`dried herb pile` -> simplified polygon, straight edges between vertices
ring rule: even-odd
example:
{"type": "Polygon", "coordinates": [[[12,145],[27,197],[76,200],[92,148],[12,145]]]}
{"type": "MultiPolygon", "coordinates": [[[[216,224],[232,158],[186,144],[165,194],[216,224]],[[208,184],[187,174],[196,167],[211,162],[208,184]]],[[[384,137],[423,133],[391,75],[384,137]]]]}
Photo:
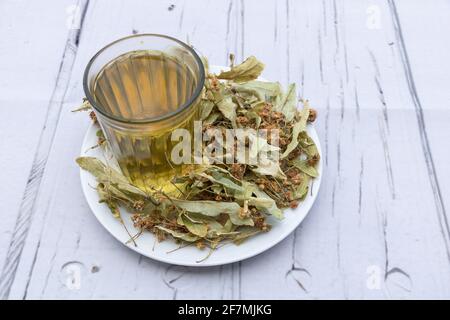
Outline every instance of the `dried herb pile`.
{"type": "MultiPolygon", "coordinates": [[[[117,170],[92,157],[81,157],[76,160],[79,166],[94,175],[98,181],[97,190],[100,200],[108,206],[114,216],[123,222],[120,207],[128,211],[135,226],[140,232],[136,235],[130,236],[132,241],[144,231],[151,231],[160,241],[172,236],[183,245],[192,244],[199,248],[208,247],[214,249],[222,243],[231,242],[238,244],[250,237],[271,230],[266,218],[271,215],[279,219],[283,218],[283,209],[288,207],[296,208],[306,196],[312,179],[318,176],[317,167],[320,157],[314,142],[308,135],[306,129],[307,123],[315,120],[316,112],[308,106],[308,102],[302,101],[303,107],[299,110],[295,84],[290,85],[284,92],[278,82],[266,82],[256,80],[264,68],[263,64],[252,56],[240,64],[234,65],[232,57],[230,71],[223,71],[218,75],[209,73],[207,61],[204,61],[207,74],[201,105],[201,116],[205,132],[211,128],[220,129],[247,128],[268,130],[269,134],[266,140],[258,137],[258,151],[274,149],[271,143],[271,130],[278,130],[279,158],[264,166],[236,163],[231,164],[221,163],[197,165],[185,176],[178,176],[172,182],[180,191],[179,197],[170,196],[159,190],[147,193],[134,186],[117,170]]],[[[104,145],[105,139],[100,129],[98,133],[99,145],[104,145]]],[[[90,110],[89,104],[86,100],[78,110],[90,110]]],[[[91,110],[91,117],[95,122],[95,115],[91,110]]]]}

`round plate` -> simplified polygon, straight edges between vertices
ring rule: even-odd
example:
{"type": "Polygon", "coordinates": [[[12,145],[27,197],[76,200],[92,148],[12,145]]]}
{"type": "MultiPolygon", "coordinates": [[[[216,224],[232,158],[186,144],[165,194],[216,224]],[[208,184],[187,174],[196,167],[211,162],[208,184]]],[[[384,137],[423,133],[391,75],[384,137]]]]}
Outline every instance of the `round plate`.
{"type": "MultiPolygon", "coordinates": [[[[313,180],[307,196],[296,209],[285,209],[284,214],[284,219],[279,221],[270,216],[267,221],[273,226],[269,232],[259,234],[247,240],[240,245],[227,244],[214,251],[208,258],[204,259],[209,253],[208,249],[201,250],[192,245],[176,250],[179,246],[170,238],[158,244],[153,234],[145,231],[136,241],[137,246],[129,242],[130,237],[119,221],[113,217],[107,206],[99,201],[98,194],[92,186],[96,186],[96,180],[89,172],[80,169],[81,183],[85,197],[92,211],[101,224],[119,241],[129,248],[147,257],[167,263],[186,266],[216,266],[240,261],[254,256],[274,246],[288,236],[303,220],[311,208],[317,196],[322,178],[322,159],[317,166],[319,176],[313,180]]],[[[90,149],[97,143],[96,126],[91,125],[86,134],[82,146],[81,156],[89,156],[98,158],[105,162],[105,155],[101,148],[90,149]]],[[[125,225],[131,234],[135,234],[139,231],[133,226],[130,215],[123,209],[122,214],[125,225]]],[[[316,144],[320,154],[322,153],[316,130],[310,124],[306,130],[316,144]]],[[[218,72],[228,68],[216,66],[211,68],[212,72],[218,72]]],[[[108,162],[112,161],[108,156],[108,162]]]]}

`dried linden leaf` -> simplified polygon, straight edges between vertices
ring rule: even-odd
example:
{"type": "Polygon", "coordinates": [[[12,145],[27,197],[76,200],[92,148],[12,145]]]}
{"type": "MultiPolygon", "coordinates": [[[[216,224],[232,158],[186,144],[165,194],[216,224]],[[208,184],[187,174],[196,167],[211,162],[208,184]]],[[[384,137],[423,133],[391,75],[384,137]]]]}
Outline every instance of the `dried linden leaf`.
{"type": "Polygon", "coordinates": [[[293,197],[296,199],[303,199],[306,195],[308,193],[309,187],[310,178],[308,175],[304,174],[302,174],[302,177],[301,182],[294,191],[293,197]]]}
{"type": "Polygon", "coordinates": [[[212,101],[206,100],[208,101],[203,101],[201,104],[201,117],[200,115],[201,120],[205,120],[206,119],[210,116],[211,112],[212,111],[214,107],[214,103],[212,101]]]}
{"type": "Polygon", "coordinates": [[[236,225],[248,225],[253,226],[254,224],[253,220],[249,218],[242,219],[239,215],[241,211],[241,207],[235,202],[224,202],[204,200],[205,201],[194,201],[175,199],[170,199],[176,206],[189,212],[202,214],[206,216],[214,217],[218,216],[223,213],[229,215],[231,221],[236,225]]]}
{"type": "Polygon", "coordinates": [[[254,107],[258,105],[261,101],[266,102],[274,102],[281,93],[281,85],[277,82],[273,83],[273,82],[260,81],[256,80],[248,82],[239,84],[234,84],[232,87],[233,90],[239,94],[239,96],[243,97],[247,99],[255,98],[254,107]]]}
{"type": "Polygon", "coordinates": [[[297,109],[297,100],[296,87],[295,83],[289,85],[287,93],[282,97],[282,99],[281,103],[277,106],[276,105],[276,110],[282,112],[285,116],[287,121],[292,121],[296,113],[297,109]]]}
{"type": "Polygon", "coordinates": [[[209,175],[205,173],[196,174],[198,175],[197,176],[206,178],[207,179],[214,183],[216,183],[222,185],[222,186],[228,188],[226,189],[233,190],[239,192],[243,192],[243,188],[235,183],[224,175],[224,174],[217,172],[215,172],[211,174],[213,175],[209,175]]]}
{"type": "Polygon", "coordinates": [[[310,176],[314,178],[318,176],[318,172],[316,168],[313,166],[309,165],[308,160],[304,160],[296,159],[291,162],[292,164],[303,172],[310,176]]]}
{"type": "Polygon", "coordinates": [[[236,126],[236,109],[237,105],[233,102],[231,96],[225,96],[217,105],[218,108],[225,118],[226,118],[231,121],[234,127],[236,126]]]}
{"type": "Polygon", "coordinates": [[[318,156],[319,156],[319,154],[316,146],[313,140],[308,136],[306,132],[301,132],[299,135],[299,144],[301,148],[309,157],[318,156]]]}
{"type": "Polygon", "coordinates": [[[92,157],[80,157],[75,160],[81,168],[91,173],[97,178],[98,182],[115,184],[121,191],[130,193],[130,194],[143,197],[147,197],[147,194],[140,189],[132,185],[127,179],[127,178],[117,171],[110,167],[106,167],[104,163],[97,159],[92,157]]]}
{"type": "Polygon", "coordinates": [[[306,131],[307,120],[309,115],[309,110],[308,104],[305,104],[304,108],[301,110],[300,115],[300,120],[294,124],[294,126],[292,130],[292,134],[291,141],[282,155],[281,154],[281,159],[283,159],[287,157],[294,149],[296,149],[299,143],[299,139],[298,138],[300,133],[306,131]]]}
{"type": "Polygon", "coordinates": [[[187,233],[178,232],[161,226],[156,226],[156,228],[169,234],[175,238],[188,242],[194,242],[199,240],[200,238],[194,235],[187,233]]]}
{"type": "Polygon", "coordinates": [[[267,175],[272,176],[276,178],[284,180],[286,177],[280,166],[278,162],[267,159],[265,164],[264,165],[260,165],[255,168],[251,168],[252,171],[258,174],[263,175],[267,175]]]}
{"type": "Polygon", "coordinates": [[[188,218],[184,215],[180,215],[181,220],[181,224],[185,226],[191,233],[202,238],[206,237],[206,236],[208,232],[208,226],[202,223],[197,223],[188,218]]]}
{"type": "Polygon", "coordinates": [[[232,67],[229,71],[223,71],[216,77],[220,79],[232,80],[236,82],[244,82],[256,79],[259,77],[264,68],[264,64],[256,59],[254,56],[250,56],[244,61],[240,64],[232,67]]]}
{"type": "Polygon", "coordinates": [[[256,228],[246,228],[246,229],[241,231],[238,235],[234,237],[233,242],[234,243],[237,245],[241,244],[246,240],[251,237],[261,232],[262,231],[256,228]]]}
{"type": "Polygon", "coordinates": [[[264,192],[258,189],[256,189],[252,192],[258,197],[256,198],[250,198],[249,203],[249,204],[254,205],[259,209],[264,211],[267,214],[273,215],[275,217],[280,220],[284,217],[282,212],[277,206],[274,200],[270,197],[264,192]]]}

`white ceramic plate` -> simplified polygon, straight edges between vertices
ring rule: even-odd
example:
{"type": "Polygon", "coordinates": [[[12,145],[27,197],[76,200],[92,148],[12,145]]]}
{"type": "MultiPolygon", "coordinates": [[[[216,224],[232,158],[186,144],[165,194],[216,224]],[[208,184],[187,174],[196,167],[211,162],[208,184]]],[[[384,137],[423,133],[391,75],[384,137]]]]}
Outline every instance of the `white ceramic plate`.
{"type": "MultiPolygon", "coordinates": [[[[314,179],[307,196],[296,209],[288,209],[284,211],[285,218],[281,222],[269,216],[269,222],[272,226],[270,232],[259,234],[247,240],[242,245],[227,244],[214,251],[206,260],[200,262],[208,253],[208,249],[200,250],[193,246],[188,246],[172,252],[178,245],[171,239],[158,243],[150,232],[143,233],[136,241],[137,246],[131,243],[127,243],[130,238],[124,228],[112,215],[106,205],[98,202],[99,198],[96,191],[92,186],[96,186],[96,179],[89,173],[80,169],[81,183],[85,197],[92,211],[102,225],[119,241],[129,248],[147,257],[167,263],[186,266],[203,266],[201,267],[220,265],[236,262],[252,257],[274,246],[288,236],[303,220],[311,208],[317,196],[322,178],[322,159],[318,165],[319,177],[314,179]]],[[[81,156],[91,156],[105,161],[105,156],[100,148],[89,149],[97,143],[96,131],[98,127],[91,125],[86,134],[82,146],[81,156]]],[[[129,214],[123,210],[124,223],[131,234],[135,234],[139,231],[133,226],[129,214]]],[[[310,124],[307,129],[309,135],[314,140],[321,155],[322,153],[318,137],[315,129],[310,124]]],[[[217,72],[226,67],[213,67],[212,71],[217,72]]]]}

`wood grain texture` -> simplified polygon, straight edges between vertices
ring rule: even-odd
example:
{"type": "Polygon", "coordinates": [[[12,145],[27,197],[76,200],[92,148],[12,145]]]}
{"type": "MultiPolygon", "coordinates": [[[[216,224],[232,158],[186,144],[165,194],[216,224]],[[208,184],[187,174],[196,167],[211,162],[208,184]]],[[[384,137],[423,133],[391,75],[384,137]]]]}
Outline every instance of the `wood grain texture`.
{"type": "MultiPolygon", "coordinates": [[[[39,8],[53,7],[55,19],[42,24],[36,23],[37,8],[14,2],[0,5],[0,10],[8,10],[21,17],[34,17],[7,31],[17,50],[25,50],[24,38],[31,42],[34,50],[52,48],[52,55],[41,63],[20,67],[32,76],[41,68],[40,79],[26,80],[24,88],[36,93],[25,96],[19,94],[19,76],[8,82],[0,79],[1,101],[25,107],[27,103],[38,106],[27,110],[27,118],[38,122],[22,132],[16,143],[2,141],[0,146],[18,152],[27,151],[29,160],[8,171],[7,178],[18,182],[6,195],[10,199],[1,208],[12,213],[0,227],[0,262],[2,266],[0,293],[2,298],[131,298],[164,299],[371,298],[450,298],[449,227],[448,223],[450,154],[443,144],[450,136],[449,94],[445,87],[449,77],[450,65],[446,56],[450,45],[436,35],[450,31],[450,23],[444,14],[450,8],[447,1],[435,0],[432,7],[421,1],[401,0],[328,0],[146,1],[92,0],[79,2],[82,14],[81,29],[71,30],[49,27],[66,20],[65,8],[73,3],[66,1],[54,8],[52,0],[40,2],[39,8]],[[83,98],[82,74],[88,61],[97,50],[113,40],[130,34],[147,32],[168,34],[191,43],[214,64],[226,64],[228,54],[233,51],[239,60],[253,54],[266,63],[264,78],[297,83],[301,97],[308,99],[319,112],[317,126],[324,153],[324,180],[317,201],[304,223],[281,244],[254,258],[227,266],[204,269],[176,267],[153,261],[128,250],[107,233],[90,212],[81,192],[77,167],[73,160],[77,156],[88,121],[85,114],[71,114],[70,110],[83,98]],[[50,31],[56,33],[52,40],[38,35],[50,31]],[[25,33],[31,24],[34,32],[25,33]]],[[[0,62],[13,75],[18,59],[12,63],[0,62]]],[[[1,164],[7,164],[14,156],[1,156],[1,164]]],[[[13,121],[22,121],[20,112],[16,112],[13,121]]],[[[8,48],[2,43],[1,56],[8,48]]]]}
{"type": "MultiPolygon", "coordinates": [[[[22,200],[15,215],[11,215],[15,220],[15,224],[8,223],[11,218],[6,218],[6,226],[10,228],[8,245],[6,240],[1,242],[5,253],[3,267],[0,277],[0,297],[5,298],[9,295],[9,291],[13,281],[32,219],[34,202],[37,195],[56,127],[69,73],[71,68],[72,54],[78,31],[70,32],[64,47],[61,37],[67,37],[66,21],[57,11],[64,11],[69,2],[62,2],[46,11],[48,17],[41,14],[42,7],[28,2],[4,2],[2,8],[4,16],[12,18],[3,22],[7,27],[3,35],[5,46],[2,51],[2,66],[5,70],[5,78],[8,82],[0,86],[4,105],[1,113],[13,110],[12,114],[5,115],[6,122],[5,133],[13,133],[12,138],[3,140],[9,145],[2,145],[3,150],[9,150],[15,159],[2,158],[1,161],[7,169],[9,163],[13,163],[12,173],[16,164],[28,169],[30,164],[26,161],[14,162],[16,158],[33,159],[30,171],[25,170],[16,175],[6,176],[6,181],[17,181],[13,189],[2,192],[6,199],[18,196],[18,192],[23,191],[22,200]],[[26,126],[27,135],[16,134],[22,123],[26,126]],[[24,192],[20,182],[28,172],[24,192]],[[10,10],[20,14],[13,16],[7,14],[10,10]],[[21,142],[30,149],[23,151],[21,142]],[[18,143],[19,148],[10,148],[18,143]],[[31,139],[23,142],[22,138],[31,139]],[[53,62],[60,61],[59,65],[53,62]]],[[[5,207],[3,213],[12,210],[5,207]]]]}

